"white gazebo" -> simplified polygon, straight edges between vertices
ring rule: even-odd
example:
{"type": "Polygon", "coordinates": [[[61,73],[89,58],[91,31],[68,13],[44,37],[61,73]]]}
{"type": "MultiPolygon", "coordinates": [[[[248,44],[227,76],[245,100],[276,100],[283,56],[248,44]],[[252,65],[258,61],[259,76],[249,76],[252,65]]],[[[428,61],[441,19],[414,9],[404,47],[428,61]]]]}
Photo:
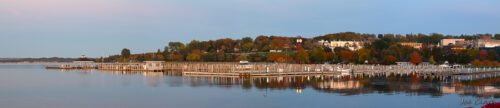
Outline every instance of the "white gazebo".
{"type": "Polygon", "coordinates": [[[83,68],[81,69],[86,68],[91,68],[95,66],[91,65],[95,62],[94,61],[90,59],[86,58],[85,54],[84,56],[83,54],[80,58],[72,62],[77,64],[79,65],[75,68],[83,68]]]}

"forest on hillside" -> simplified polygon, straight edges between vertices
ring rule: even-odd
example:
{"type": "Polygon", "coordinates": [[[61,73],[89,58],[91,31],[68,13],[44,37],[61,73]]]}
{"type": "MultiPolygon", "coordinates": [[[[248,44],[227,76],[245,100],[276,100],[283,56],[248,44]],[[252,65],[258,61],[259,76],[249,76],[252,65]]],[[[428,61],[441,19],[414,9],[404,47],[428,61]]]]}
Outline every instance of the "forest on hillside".
{"type": "Polygon", "coordinates": [[[397,61],[407,59],[416,64],[423,62],[422,60],[427,60],[432,64],[441,64],[446,61],[452,64],[470,64],[480,66],[498,66],[498,51],[491,49],[483,49],[469,48],[462,51],[451,53],[445,51],[437,45],[441,39],[458,39],[473,40],[479,37],[488,36],[494,39],[500,39],[500,34],[485,34],[463,35],[457,36],[434,33],[428,34],[367,34],[352,32],[342,32],[338,33],[328,34],[311,38],[305,38],[298,36],[293,37],[279,36],[258,36],[254,39],[250,37],[246,37],[239,39],[235,39],[227,38],[207,41],[193,40],[189,43],[175,42],[168,42],[168,45],[163,48],[156,51],[148,52],[137,54],[130,54],[130,49],[124,48],[120,54],[102,58],[97,58],[96,62],[142,62],[148,60],[157,60],[177,62],[186,61],[211,62],[231,62],[243,60],[247,60],[253,62],[301,63],[349,63],[362,64],[366,63],[371,64],[393,64],[397,61]],[[321,40],[325,41],[354,41],[366,43],[357,50],[350,50],[346,48],[339,47],[332,49],[316,43],[321,40]],[[423,43],[422,48],[418,49],[411,47],[399,45],[402,42],[412,42],[423,43]],[[301,42],[296,41],[300,38],[301,42]]]}

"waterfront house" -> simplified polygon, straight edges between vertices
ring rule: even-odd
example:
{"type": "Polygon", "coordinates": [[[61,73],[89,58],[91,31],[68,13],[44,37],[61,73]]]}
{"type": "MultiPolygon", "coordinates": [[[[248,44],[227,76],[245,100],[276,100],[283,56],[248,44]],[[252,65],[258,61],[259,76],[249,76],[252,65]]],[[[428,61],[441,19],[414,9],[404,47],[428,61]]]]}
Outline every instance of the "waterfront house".
{"type": "Polygon", "coordinates": [[[149,59],[145,61],[144,61],[145,63],[142,67],[146,70],[154,71],[157,70],[162,70],[163,68],[162,62],[163,64],[164,62],[164,61],[159,59],[155,57],[150,59],[149,59]]]}

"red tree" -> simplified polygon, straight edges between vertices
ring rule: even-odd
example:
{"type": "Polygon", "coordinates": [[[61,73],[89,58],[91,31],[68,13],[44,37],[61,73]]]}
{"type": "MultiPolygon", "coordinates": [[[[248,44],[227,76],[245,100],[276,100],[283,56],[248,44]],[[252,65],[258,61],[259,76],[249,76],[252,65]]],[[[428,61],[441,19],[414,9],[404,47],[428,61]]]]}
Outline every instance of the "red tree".
{"type": "Polygon", "coordinates": [[[479,54],[480,58],[481,60],[482,58],[482,60],[487,58],[488,56],[488,52],[485,50],[481,50],[479,54]]]}
{"type": "Polygon", "coordinates": [[[410,61],[409,62],[411,63],[418,64],[422,62],[422,58],[423,58],[419,53],[415,51],[416,52],[411,53],[410,56],[410,61]]]}
{"type": "Polygon", "coordinates": [[[476,59],[474,60],[469,64],[473,64],[472,65],[477,67],[481,67],[483,64],[480,60],[476,59]]]}
{"type": "Polygon", "coordinates": [[[270,58],[269,56],[269,60],[271,61],[275,61],[274,62],[278,61],[278,59],[279,59],[281,55],[279,54],[272,54],[270,58]]]}
{"type": "Polygon", "coordinates": [[[342,50],[340,53],[341,57],[344,62],[349,62],[353,60],[354,58],[354,52],[350,51],[348,51],[342,50]]]}

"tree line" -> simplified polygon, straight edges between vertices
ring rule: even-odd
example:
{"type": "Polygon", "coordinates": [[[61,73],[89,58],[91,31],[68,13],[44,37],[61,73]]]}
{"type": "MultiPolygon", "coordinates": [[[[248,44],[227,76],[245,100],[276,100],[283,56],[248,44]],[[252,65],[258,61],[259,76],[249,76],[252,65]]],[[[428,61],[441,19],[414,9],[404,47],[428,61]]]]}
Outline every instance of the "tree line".
{"type": "Polygon", "coordinates": [[[490,36],[496,39],[500,39],[500,34],[479,34],[454,36],[435,33],[427,34],[408,34],[404,35],[398,34],[366,34],[351,32],[342,32],[338,33],[328,34],[311,38],[276,36],[258,36],[254,39],[250,37],[244,37],[240,39],[234,39],[228,38],[204,41],[194,40],[185,44],[181,42],[169,42],[167,46],[154,52],[138,54],[131,54],[129,49],[124,48],[120,55],[115,55],[95,60],[102,62],[142,62],[148,60],[177,61],[226,62],[231,62],[245,60],[253,62],[303,63],[349,63],[362,64],[366,63],[371,64],[393,64],[397,61],[405,59],[409,59],[411,63],[420,63],[428,59],[430,63],[437,64],[443,63],[447,61],[451,64],[461,64],[488,65],[492,66],[498,64],[498,54],[496,50],[492,49],[468,49],[452,53],[446,52],[441,48],[436,46],[441,39],[454,38],[459,38],[467,40],[472,40],[482,36],[490,36]],[[335,41],[335,40],[364,42],[363,46],[358,50],[349,50],[349,48],[336,47],[334,50],[316,43],[321,40],[335,41]],[[418,49],[397,44],[401,42],[414,42],[423,43],[422,48],[418,49]],[[297,43],[297,39],[302,39],[301,43],[297,43]]]}

